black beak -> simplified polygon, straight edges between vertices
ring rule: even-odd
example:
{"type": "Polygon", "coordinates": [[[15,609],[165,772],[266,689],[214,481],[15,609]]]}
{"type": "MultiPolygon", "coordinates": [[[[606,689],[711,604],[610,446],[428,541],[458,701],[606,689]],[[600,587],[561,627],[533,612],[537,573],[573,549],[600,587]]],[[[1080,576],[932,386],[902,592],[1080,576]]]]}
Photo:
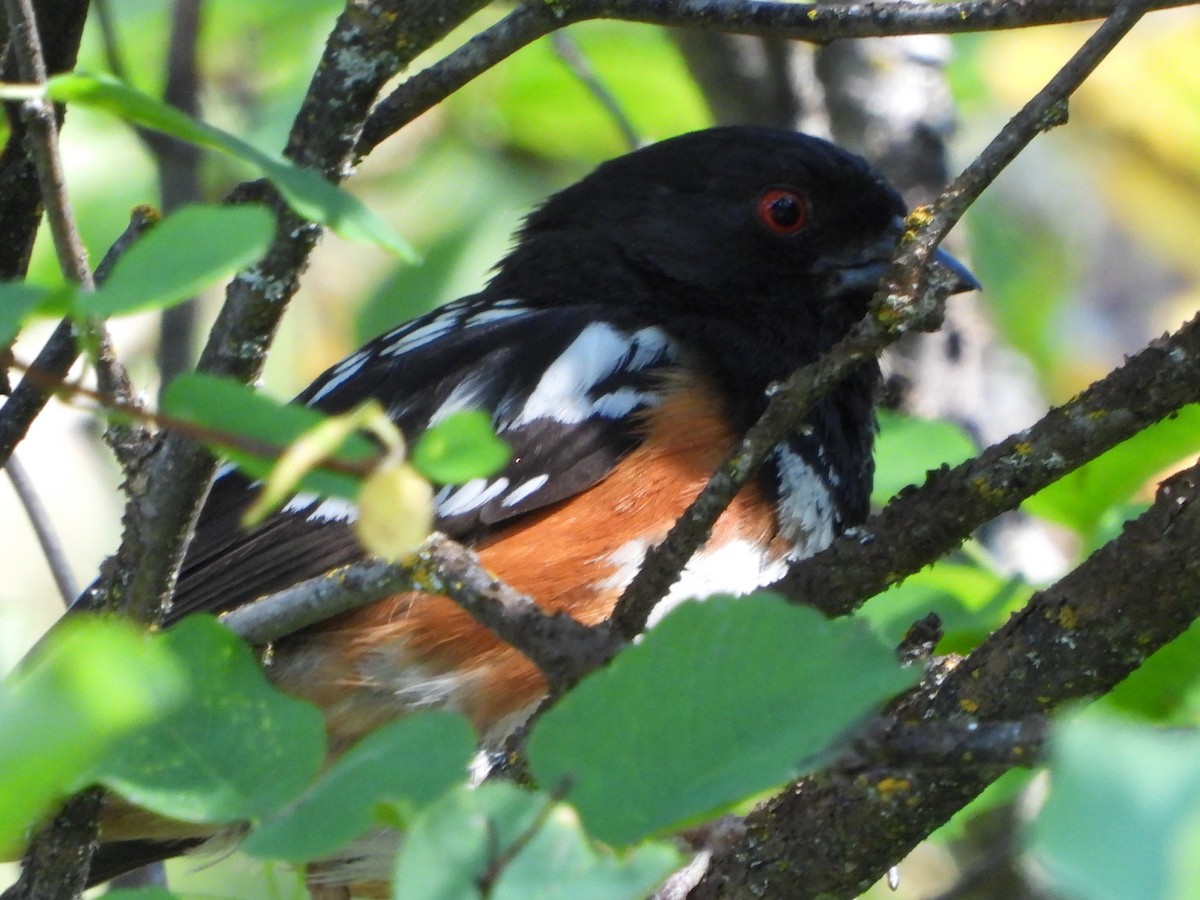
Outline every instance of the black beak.
{"type": "MultiPolygon", "coordinates": [[[[888,269],[895,250],[895,237],[889,234],[876,245],[864,260],[855,262],[849,265],[841,264],[830,265],[836,291],[856,290],[874,292],[888,269]]],[[[951,294],[981,289],[981,285],[965,265],[939,247],[930,259],[929,267],[939,269],[948,276],[951,294]]]]}
{"type": "Polygon", "coordinates": [[[932,264],[944,269],[952,276],[950,294],[961,293],[981,289],[981,285],[967,267],[947,252],[939,247],[935,252],[932,259],[932,264]]]}

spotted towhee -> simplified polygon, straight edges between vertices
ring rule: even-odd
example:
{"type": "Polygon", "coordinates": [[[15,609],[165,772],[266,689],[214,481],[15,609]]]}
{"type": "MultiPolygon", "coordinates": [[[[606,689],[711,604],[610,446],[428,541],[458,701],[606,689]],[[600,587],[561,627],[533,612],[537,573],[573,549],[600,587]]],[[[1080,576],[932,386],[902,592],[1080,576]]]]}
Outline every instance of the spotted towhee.
{"type": "MultiPolygon", "coordinates": [[[[436,497],[437,529],[476,548],[487,570],[548,608],[592,624],[604,619],[652,544],[658,543],[765,405],[769,385],[826,352],[862,315],[900,237],[905,208],[896,192],[861,159],[822,140],[794,133],[738,127],[709,130],[667,140],[606,163],[531,213],[487,288],[382,335],[331,368],[297,399],[332,414],[375,397],[409,438],[457,410],[485,410],[513,455],[498,475],[443,488],[436,497]]],[[[334,747],[343,747],[382,723],[416,709],[446,707],[466,713],[483,735],[503,734],[541,698],[545,686],[535,666],[444,597],[407,592],[297,634],[276,646],[272,675],[283,689],[314,701],[324,710],[334,747]]],[[[804,426],[778,445],[756,479],[739,494],[656,613],[681,600],[718,591],[747,592],[780,578],[789,562],[813,554],[866,515],[872,476],[873,396],[880,375],[873,361],[862,365],[811,412],[804,426]]],[[[169,617],[225,610],[364,557],[350,527],[356,508],[346,501],[299,494],[268,522],[247,533],[237,523],[255,490],[242,473],[227,467],[215,481],[183,568],[169,617]]],[[[942,255],[965,291],[975,282],[955,261],[942,255]]],[[[152,833],[109,836],[169,839],[157,825],[152,833]]]]}

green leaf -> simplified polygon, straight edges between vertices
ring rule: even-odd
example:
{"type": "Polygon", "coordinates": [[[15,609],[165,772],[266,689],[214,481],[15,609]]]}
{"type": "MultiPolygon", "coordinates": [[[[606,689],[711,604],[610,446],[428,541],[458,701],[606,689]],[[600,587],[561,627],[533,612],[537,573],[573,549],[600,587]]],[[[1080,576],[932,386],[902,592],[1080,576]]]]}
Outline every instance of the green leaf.
{"type": "Polygon", "coordinates": [[[59,102],[77,104],[107,111],[138,125],[164,133],[204,148],[220,152],[249,164],[271,181],[294,211],[306,219],[324,224],[347,239],[374,243],[413,261],[416,253],[393,229],[357,199],[341,190],[314,171],[300,168],[254,147],[231,134],[193,119],[176,109],[129,87],[110,76],[75,72],[54,76],[47,83],[47,96],[59,102]]]}
{"type": "Polygon", "coordinates": [[[0,282],[0,347],[6,347],[11,343],[27,320],[31,319],[53,292],[52,288],[20,282],[0,282]]]}
{"type": "Polygon", "coordinates": [[[104,892],[103,897],[107,900],[181,900],[180,896],[160,887],[144,887],[132,889],[127,888],[121,889],[110,889],[104,892]]]}
{"type": "Polygon", "coordinates": [[[165,648],[126,622],[93,616],[78,616],[56,627],[29,659],[0,686],[0,772],[0,852],[7,851],[55,800],[86,783],[96,762],[116,740],[179,703],[185,687],[180,669],[165,648]]]}
{"type": "Polygon", "coordinates": [[[477,742],[465,719],[447,712],[425,712],[397,721],[370,734],[342,757],[318,782],[281,813],[252,832],[241,847],[250,854],[299,861],[310,860],[339,848],[371,827],[378,803],[394,803],[413,810],[423,807],[457,783],[464,782],[477,742]]]}
{"type": "Polygon", "coordinates": [[[269,685],[247,645],[209,616],[191,616],[164,633],[159,640],[175,655],[185,674],[188,694],[176,709],[115,744],[98,764],[93,778],[139,806],[179,820],[193,822],[226,822],[270,814],[295,797],[313,779],[325,756],[325,734],[322,716],[312,705],[280,693],[269,685]]]}
{"type": "Polygon", "coordinates": [[[165,218],[130,247],[117,263],[105,284],[92,293],[78,292],[76,307],[79,315],[103,318],[151,309],[163,309],[184,301],[202,289],[257,259],[266,251],[275,230],[275,218],[263,207],[254,205],[236,206],[193,205],[180,209],[165,218]]]}
{"type": "MultiPolygon", "coordinates": [[[[163,409],[172,416],[214,431],[240,436],[265,443],[275,454],[250,452],[215,434],[204,440],[207,444],[227,456],[254,477],[261,478],[268,475],[280,451],[326,420],[320,412],[299,405],[282,403],[234,380],[196,373],[179,376],[169,386],[162,399],[163,409]]],[[[359,488],[359,480],[351,475],[316,469],[300,480],[302,488],[324,495],[333,495],[355,498],[359,488]]],[[[376,447],[366,438],[357,434],[351,436],[337,455],[338,459],[354,462],[370,459],[377,455],[376,447]]]]}
{"type": "Polygon", "coordinates": [[[569,806],[558,804],[526,846],[502,871],[490,896],[490,900],[525,900],[530,897],[565,900],[640,900],[648,895],[684,862],[678,852],[667,843],[652,843],[640,846],[619,858],[607,850],[600,850],[588,840],[580,826],[578,817],[569,806]]]}
{"type": "Polygon", "coordinates": [[[1100,526],[1107,511],[1112,507],[1125,503],[1152,478],[1172,464],[1200,452],[1200,405],[1193,404],[1180,410],[1178,414],[1155,424],[1054,483],[1025,502],[1022,508],[1033,514],[1065,525],[1088,536],[1100,526]]]}
{"type": "Polygon", "coordinates": [[[413,820],[398,858],[392,896],[409,900],[477,900],[482,897],[479,885],[487,877],[493,878],[489,900],[641,900],[681,863],[678,854],[667,845],[647,845],[620,858],[590,845],[570,807],[553,803],[545,794],[528,793],[508,783],[491,782],[474,789],[458,788],[413,820]]]}
{"type": "Polygon", "coordinates": [[[701,603],[684,603],[604,669],[586,678],[537,723],[528,744],[528,756],[537,783],[548,790],[570,783],[568,798],[579,810],[590,833],[617,846],[703,819],[807,771],[850,725],[917,679],[917,673],[900,669],[891,650],[857,621],[830,621],[811,610],[790,605],[776,595],[761,593],[743,598],[718,596],[701,603]]]}
{"type": "Polygon", "coordinates": [[[1157,730],[1090,713],[1062,724],[1055,734],[1050,765],[1050,793],[1033,829],[1033,850],[1054,878],[1072,894],[1097,900],[1153,900],[1197,896],[1195,879],[1194,853],[1200,814],[1200,736],[1193,732],[1157,730]]]}
{"type": "Polygon", "coordinates": [[[453,414],[429,428],[412,449],[411,460],[414,467],[432,481],[444,484],[461,484],[476,478],[486,478],[500,471],[511,459],[510,447],[497,437],[487,414],[475,409],[453,414]]]}
{"type": "Polygon", "coordinates": [[[928,420],[881,411],[879,415],[880,430],[875,447],[876,470],[872,501],[881,506],[907,485],[923,483],[928,471],[943,465],[956,465],[974,456],[977,451],[975,444],[959,426],[949,422],[928,420]]]}

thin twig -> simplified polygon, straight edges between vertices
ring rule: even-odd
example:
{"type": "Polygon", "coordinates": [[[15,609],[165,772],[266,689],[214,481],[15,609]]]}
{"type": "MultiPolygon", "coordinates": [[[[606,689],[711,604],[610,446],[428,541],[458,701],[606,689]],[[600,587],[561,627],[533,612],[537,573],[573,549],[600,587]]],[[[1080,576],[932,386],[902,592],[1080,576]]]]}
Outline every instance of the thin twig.
{"type": "MultiPolygon", "coordinates": [[[[29,130],[30,153],[37,169],[41,193],[60,266],[66,278],[88,290],[95,288],[87,261],[86,251],[78,232],[66,189],[58,143],[58,131],[53,104],[43,96],[24,101],[21,107],[22,115],[29,130]]],[[[5,0],[14,51],[22,78],[34,84],[43,84],[48,78],[31,0],[5,0]]]]}
{"type": "Polygon", "coordinates": [[[522,831],[504,848],[499,847],[499,832],[495,822],[489,818],[486,822],[489,851],[487,865],[484,872],[476,879],[476,887],[480,895],[484,897],[491,896],[496,883],[505,870],[528,845],[546,825],[558,804],[564,800],[572,786],[572,778],[566,778],[548,794],[542,807],[522,831]]]}
{"type": "Polygon", "coordinates": [[[613,634],[603,627],[588,628],[566,615],[546,613],[535,602],[487,573],[473,552],[440,534],[433,534],[411,562],[395,565],[371,560],[337,569],[236,609],[222,617],[225,625],[251,643],[265,644],[332,617],[392,595],[416,591],[445,595],[533,661],[542,671],[555,692],[563,690],[611,657],[619,647],[613,634]]]}
{"type": "Polygon", "coordinates": [[[906,235],[866,317],[822,359],[795,372],[770,398],[765,412],[660,544],[649,550],[641,568],[620,599],[611,620],[627,639],[641,632],[656,602],[668,591],[696,550],[706,542],[716,520],[779,442],[801,423],[812,407],[856,367],[911,330],[927,330],[939,324],[948,285],[938,282],[946,276],[926,267],[937,245],[970,205],[1017,154],[1042,131],[1060,122],[1065,101],[1144,13],[1144,3],[1124,3],[1106,20],[1062,69],[999,133],[977,159],[953,182],[929,210],[919,210],[909,217],[910,232],[906,235]]]}
{"type": "Polygon", "coordinates": [[[394,594],[417,589],[411,569],[406,566],[371,560],[339,568],[241,606],[221,616],[222,623],[249,643],[262,646],[293,634],[306,627],[372,603],[394,594]]]}
{"type": "MultiPolygon", "coordinates": [[[[165,86],[163,96],[165,102],[191,116],[199,115],[200,73],[197,55],[200,32],[201,0],[173,0],[165,86]]],[[[198,200],[202,192],[200,173],[202,156],[198,146],[141,128],[138,133],[153,155],[158,169],[161,201],[165,213],[169,213],[183,205],[198,200]]],[[[197,314],[195,297],[162,311],[156,356],[161,384],[164,389],[175,376],[187,370],[192,363],[197,314]]]]}
{"type": "Polygon", "coordinates": [[[563,31],[557,31],[550,36],[551,45],[554,51],[581,83],[593,96],[609,115],[620,132],[625,143],[630,150],[638,149],[644,143],[636,128],[614,94],[603,82],[580,48],[577,42],[563,31]]]}
{"type": "MultiPolygon", "coordinates": [[[[0,411],[0,465],[8,459],[48,400],[64,378],[80,354],[74,320],[68,318],[61,321],[29,367],[38,374],[36,378],[25,378],[16,387],[0,411]]],[[[94,273],[97,284],[103,284],[116,262],[131,245],[157,221],[157,215],[150,207],[139,206],[132,211],[129,225],[108,251],[94,273]]]]}
{"type": "Polygon", "coordinates": [[[48,512],[39,497],[35,485],[15,455],[9,459],[4,467],[16,494],[31,524],[65,606],[69,606],[79,593],[62,545],[50,519],[48,512]]]}
{"type": "Polygon", "coordinates": [[[103,50],[106,62],[113,75],[123,82],[131,83],[121,50],[110,0],[92,0],[92,7],[95,11],[100,31],[103,50]]]}
{"type": "MultiPolygon", "coordinates": [[[[27,132],[27,144],[37,172],[44,207],[60,267],[67,279],[87,291],[95,290],[95,282],[77,226],[65,184],[58,139],[58,127],[53,104],[46,97],[36,97],[23,102],[21,109],[27,132]]],[[[31,0],[5,0],[19,70],[23,78],[32,83],[44,84],[47,73],[31,0]]],[[[116,358],[110,339],[100,322],[89,322],[85,327],[85,341],[94,348],[98,379],[104,391],[128,403],[135,403],[137,395],[123,367],[116,358]]],[[[124,464],[128,463],[144,436],[117,428],[110,432],[110,441],[124,464]]]]}

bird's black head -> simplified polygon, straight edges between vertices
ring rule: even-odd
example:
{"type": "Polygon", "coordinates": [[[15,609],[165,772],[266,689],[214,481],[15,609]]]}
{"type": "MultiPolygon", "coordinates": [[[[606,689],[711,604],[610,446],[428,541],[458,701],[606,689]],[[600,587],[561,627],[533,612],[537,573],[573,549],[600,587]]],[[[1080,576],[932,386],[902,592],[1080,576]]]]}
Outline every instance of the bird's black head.
{"type": "MultiPolygon", "coordinates": [[[[862,159],[820,139],[791,132],[729,126],[673,138],[607,162],[581,181],[553,196],[527,219],[515,248],[501,264],[486,292],[536,305],[591,305],[609,320],[658,325],[672,334],[719,389],[734,425],[747,428],[764,409],[768,385],[824,354],[862,317],[902,233],[905,206],[896,191],[862,159]]],[[[809,413],[805,426],[787,440],[788,454],[821,475],[832,493],[837,522],[857,521],[865,514],[871,479],[872,397],[878,377],[878,364],[867,360],[809,413]]],[[[759,473],[769,493],[780,488],[783,470],[759,473]]],[[[974,286],[965,270],[957,271],[963,288],[974,286]]]]}
{"type": "Polygon", "coordinates": [[[611,304],[650,305],[668,316],[755,317],[775,327],[794,328],[823,343],[861,316],[875,284],[898,239],[905,208],[898,194],[860,158],[820,139],[792,132],[729,126],[672,138],[607,162],[583,180],[553,196],[526,220],[517,249],[503,262],[493,286],[537,303],[577,302],[586,295],[611,304]],[[538,297],[521,280],[529,269],[539,272],[538,297]]]}

